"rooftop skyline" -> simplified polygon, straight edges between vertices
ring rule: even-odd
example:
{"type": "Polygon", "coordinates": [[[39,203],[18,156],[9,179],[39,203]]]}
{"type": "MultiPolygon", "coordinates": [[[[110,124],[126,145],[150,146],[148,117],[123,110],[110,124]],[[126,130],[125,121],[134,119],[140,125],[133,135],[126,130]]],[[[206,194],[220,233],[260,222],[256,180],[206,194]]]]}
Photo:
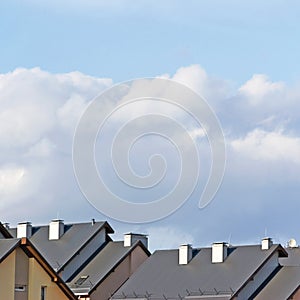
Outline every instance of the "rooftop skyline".
{"type": "MultiPolygon", "coordinates": [[[[149,234],[151,249],[172,248],[186,242],[203,246],[214,241],[226,241],[234,243],[258,243],[264,235],[271,236],[275,242],[285,245],[290,238],[300,239],[300,230],[296,222],[299,210],[300,146],[299,118],[300,106],[300,72],[298,67],[300,44],[297,34],[300,29],[299,15],[300,5],[295,1],[275,1],[271,3],[223,1],[165,1],[155,4],[148,1],[141,1],[133,6],[129,1],[117,1],[111,4],[101,1],[44,1],[6,1],[0,4],[0,32],[3,42],[0,51],[0,209],[2,222],[31,221],[35,224],[44,224],[57,217],[69,222],[79,222],[93,218],[111,223],[118,232],[136,231],[149,234]],[[108,88],[120,82],[141,77],[160,77],[172,79],[189,87],[204,97],[220,121],[226,141],[227,156],[224,180],[214,200],[204,209],[198,209],[199,198],[209,171],[210,152],[208,143],[202,130],[191,124],[187,125],[198,146],[200,161],[200,179],[190,199],[172,215],[159,221],[140,225],[128,224],[113,220],[95,210],[83,196],[77,184],[72,165],[72,144],[75,129],[80,117],[91,100],[108,88]]],[[[165,185],[154,192],[146,191],[134,193],[117,184],[110,171],[106,171],[108,183],[134,202],[149,201],[169,188],[177,180],[175,175],[179,168],[174,149],[162,140],[152,137],[142,143],[137,143],[130,158],[138,158],[132,164],[141,175],[147,173],[147,157],[159,147],[169,164],[165,185]]],[[[128,115],[126,111],[118,115],[119,120],[128,115]]],[[[141,107],[133,112],[145,111],[146,107],[141,107]]],[[[103,163],[98,151],[98,164],[103,163]]],[[[174,118],[178,111],[169,111],[174,118]]]]}

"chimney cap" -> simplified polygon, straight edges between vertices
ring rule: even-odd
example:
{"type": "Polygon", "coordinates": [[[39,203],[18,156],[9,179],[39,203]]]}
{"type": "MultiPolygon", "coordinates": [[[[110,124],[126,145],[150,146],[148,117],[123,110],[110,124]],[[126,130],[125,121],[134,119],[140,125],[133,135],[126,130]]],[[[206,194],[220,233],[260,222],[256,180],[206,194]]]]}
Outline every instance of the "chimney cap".
{"type": "Polygon", "coordinates": [[[129,232],[124,234],[125,235],[130,235],[137,236],[146,237],[150,235],[146,234],[138,233],[129,232]]]}
{"type": "Polygon", "coordinates": [[[225,245],[229,245],[229,243],[227,242],[213,242],[212,245],[216,245],[220,244],[225,245]]]}

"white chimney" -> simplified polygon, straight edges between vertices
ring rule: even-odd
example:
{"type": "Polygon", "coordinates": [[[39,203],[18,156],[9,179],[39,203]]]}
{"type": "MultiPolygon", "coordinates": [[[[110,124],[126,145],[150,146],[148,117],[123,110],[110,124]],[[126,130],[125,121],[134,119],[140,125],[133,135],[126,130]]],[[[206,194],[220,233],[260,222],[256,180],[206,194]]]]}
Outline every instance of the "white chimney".
{"type": "Polygon", "coordinates": [[[17,228],[17,238],[30,238],[32,234],[32,224],[29,222],[21,222],[23,223],[18,223],[17,228]]]}
{"type": "Polygon", "coordinates": [[[267,238],[263,238],[261,244],[261,249],[263,250],[267,250],[271,248],[269,247],[271,247],[273,243],[271,238],[265,237],[267,238]]]}
{"type": "Polygon", "coordinates": [[[223,242],[219,242],[221,243],[213,243],[212,248],[212,263],[222,263],[226,259],[227,255],[228,246],[227,243],[223,242]]]}
{"type": "Polygon", "coordinates": [[[126,233],[128,234],[124,234],[124,247],[130,247],[137,241],[141,241],[146,248],[148,248],[148,239],[147,235],[131,233],[126,233]]]}
{"type": "Polygon", "coordinates": [[[179,265],[186,265],[191,261],[192,257],[192,246],[189,244],[184,244],[186,245],[181,245],[179,248],[179,265]]]}
{"type": "Polygon", "coordinates": [[[63,220],[52,220],[49,225],[49,240],[59,240],[60,238],[64,233],[64,224],[63,220]]]}

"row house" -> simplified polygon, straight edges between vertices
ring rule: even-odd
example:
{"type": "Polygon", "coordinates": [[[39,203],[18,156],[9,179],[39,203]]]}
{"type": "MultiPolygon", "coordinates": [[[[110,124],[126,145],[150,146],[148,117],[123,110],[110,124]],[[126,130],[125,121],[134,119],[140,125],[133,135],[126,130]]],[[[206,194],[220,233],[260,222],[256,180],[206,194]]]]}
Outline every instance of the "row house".
{"type": "MultiPolygon", "coordinates": [[[[0,246],[7,241],[24,239],[30,243],[36,249],[56,275],[72,293],[76,299],[92,299],[106,300],[110,298],[116,291],[135,271],[151,254],[147,249],[148,239],[145,235],[129,233],[125,235],[123,241],[113,241],[110,236],[114,231],[107,222],[97,222],[93,219],[91,222],[71,224],[66,224],[61,220],[52,220],[48,225],[38,226],[34,226],[29,222],[23,222],[18,224],[16,228],[9,228],[8,224],[0,225],[0,246]]],[[[14,298],[22,300],[29,299],[45,300],[57,299],[49,296],[42,298],[30,298],[25,292],[22,298],[14,298]]],[[[4,268],[0,263],[0,270],[4,268]]]]}
{"type": "Polygon", "coordinates": [[[145,299],[150,300],[155,299],[202,300],[206,299],[213,300],[225,300],[233,299],[237,300],[256,299],[287,299],[285,298],[256,298],[266,284],[281,270],[280,259],[288,257],[288,252],[280,245],[273,245],[270,239],[267,238],[262,240],[261,245],[239,246],[233,246],[226,243],[214,243],[212,247],[204,248],[194,248],[190,245],[183,245],[177,250],[160,250],[155,252],[129,279],[112,297],[112,299],[145,299]]]}
{"type": "Polygon", "coordinates": [[[29,240],[25,238],[20,239],[8,238],[2,238],[0,241],[0,283],[1,299],[10,300],[44,300],[48,299],[65,300],[75,300],[76,298],[71,290],[29,240]]]}
{"type": "Polygon", "coordinates": [[[16,228],[9,228],[8,224],[0,224],[0,283],[1,299],[31,300],[70,299],[93,300],[240,300],[300,299],[300,249],[294,241],[286,247],[273,243],[270,238],[264,238],[260,245],[231,245],[225,242],[213,243],[211,247],[194,248],[187,244],[172,250],[159,250],[150,255],[147,236],[134,233],[125,234],[123,241],[113,241],[110,235],[114,232],[108,223],[92,221],[84,223],[66,224],[61,220],[54,220],[44,226],[32,226],[30,222],[19,223],[16,228]]]}

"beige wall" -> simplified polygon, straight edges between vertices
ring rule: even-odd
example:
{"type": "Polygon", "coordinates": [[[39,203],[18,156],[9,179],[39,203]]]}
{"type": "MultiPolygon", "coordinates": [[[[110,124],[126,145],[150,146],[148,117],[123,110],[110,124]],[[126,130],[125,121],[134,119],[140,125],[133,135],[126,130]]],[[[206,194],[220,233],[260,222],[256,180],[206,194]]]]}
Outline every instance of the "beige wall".
{"type": "Polygon", "coordinates": [[[14,285],[15,279],[15,252],[12,252],[0,265],[0,285],[1,299],[10,300],[14,300],[14,291],[15,283],[14,285]]]}
{"type": "Polygon", "coordinates": [[[106,300],[110,298],[112,294],[116,292],[121,286],[137,268],[143,262],[149,257],[147,255],[139,246],[132,251],[130,255],[126,257],[110,275],[104,280],[90,296],[90,300],[106,300]]]}
{"type": "Polygon", "coordinates": [[[294,294],[292,298],[289,298],[295,300],[300,300],[300,290],[299,288],[295,294],[294,294]]]}
{"type": "Polygon", "coordinates": [[[26,255],[22,249],[18,248],[15,251],[15,267],[16,265],[15,272],[15,285],[25,286],[25,291],[15,291],[15,300],[27,300],[28,298],[28,266],[28,256],[26,255]]]}
{"type": "Polygon", "coordinates": [[[29,298],[31,300],[40,300],[41,294],[41,288],[42,286],[46,286],[46,299],[49,300],[63,300],[68,299],[60,289],[57,285],[56,283],[52,282],[51,278],[50,277],[34,258],[29,258],[29,280],[30,284],[28,292],[29,298]]]}
{"type": "Polygon", "coordinates": [[[45,271],[34,258],[30,258],[24,253],[22,249],[16,248],[0,265],[0,300],[41,300],[41,287],[46,285],[46,300],[66,300],[68,299],[58,286],[45,271]],[[26,289],[25,292],[15,291],[15,285],[25,285],[26,289]]]}

